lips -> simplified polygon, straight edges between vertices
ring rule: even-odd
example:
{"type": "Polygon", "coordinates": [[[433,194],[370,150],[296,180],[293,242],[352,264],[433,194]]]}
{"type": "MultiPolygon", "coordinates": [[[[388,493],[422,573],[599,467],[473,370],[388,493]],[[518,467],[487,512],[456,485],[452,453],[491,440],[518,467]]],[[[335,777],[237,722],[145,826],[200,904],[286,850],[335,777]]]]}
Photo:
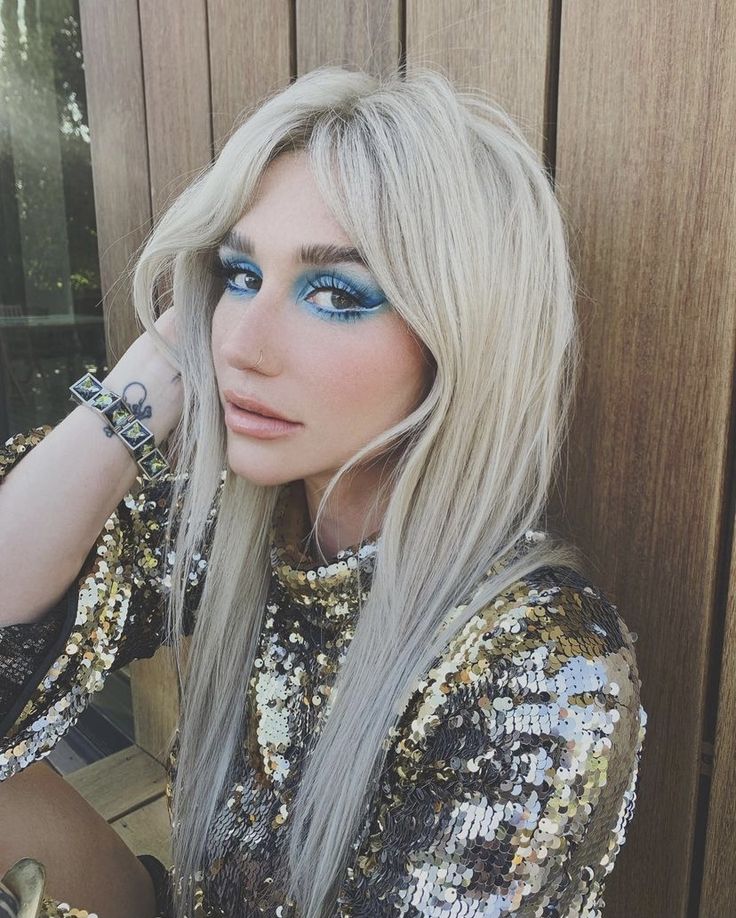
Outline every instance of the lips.
{"type": "Polygon", "coordinates": [[[224,411],[225,424],[232,433],[262,440],[271,440],[289,435],[302,429],[302,424],[266,416],[240,407],[226,399],[224,411]]]}
{"type": "Polygon", "coordinates": [[[255,399],[239,395],[232,390],[226,389],[222,391],[226,399],[235,405],[248,411],[267,417],[292,423],[298,423],[280,413],[274,408],[266,404],[255,399]]]}

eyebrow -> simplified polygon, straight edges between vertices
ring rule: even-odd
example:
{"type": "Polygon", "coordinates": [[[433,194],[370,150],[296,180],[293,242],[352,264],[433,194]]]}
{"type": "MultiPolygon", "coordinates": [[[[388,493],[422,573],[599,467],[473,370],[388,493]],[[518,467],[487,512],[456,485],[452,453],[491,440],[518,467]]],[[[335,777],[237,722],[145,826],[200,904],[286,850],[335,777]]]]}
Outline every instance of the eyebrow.
{"type": "MultiPolygon", "coordinates": [[[[298,259],[300,263],[318,266],[324,266],[339,262],[349,262],[356,263],[367,269],[368,265],[358,249],[351,247],[343,247],[332,244],[312,244],[300,247],[298,251],[298,259]]],[[[255,247],[250,238],[239,232],[232,230],[227,233],[219,247],[231,249],[240,254],[255,257],[255,247]]]]}

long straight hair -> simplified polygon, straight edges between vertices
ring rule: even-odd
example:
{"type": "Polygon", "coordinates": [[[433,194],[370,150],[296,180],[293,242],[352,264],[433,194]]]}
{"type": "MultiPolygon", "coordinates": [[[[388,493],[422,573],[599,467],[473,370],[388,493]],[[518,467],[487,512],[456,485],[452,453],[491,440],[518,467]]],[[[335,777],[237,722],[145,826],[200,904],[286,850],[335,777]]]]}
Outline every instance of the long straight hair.
{"type": "MultiPolygon", "coordinates": [[[[432,357],[433,378],[424,401],[404,419],[364,446],[335,473],[324,493],[310,534],[313,538],[339,479],[392,451],[398,458],[375,498],[386,502],[372,584],[325,708],[323,726],[310,752],[288,817],[282,888],[305,918],[330,916],[386,752],[385,738],[421,676],[468,620],[524,575],[548,564],[584,570],[586,561],[577,547],[557,537],[528,538],[528,550],[516,558],[513,545],[540,525],[567,430],[579,358],[574,281],[563,218],[543,163],[507,113],[479,90],[460,91],[439,71],[420,67],[379,77],[359,70],[325,65],[300,77],[247,112],[213,163],[201,172],[158,221],[137,262],[132,285],[137,317],[182,374],[185,408],[169,443],[175,462],[171,506],[180,506],[165,628],[174,650],[181,691],[180,743],[173,792],[172,839],[177,917],[192,914],[192,880],[205,872],[207,834],[247,727],[244,703],[269,587],[269,528],[282,485],[264,488],[227,471],[226,434],[211,353],[211,318],[223,288],[212,270],[218,243],[249,207],[264,169],[286,150],[306,153],[324,199],[363,257],[391,304],[432,357]],[[207,571],[183,680],[181,663],[186,579],[207,543],[207,571]],[[166,295],[173,295],[178,337],[174,350],[152,327],[166,295]]],[[[165,539],[173,539],[170,514],[165,539]]]]}

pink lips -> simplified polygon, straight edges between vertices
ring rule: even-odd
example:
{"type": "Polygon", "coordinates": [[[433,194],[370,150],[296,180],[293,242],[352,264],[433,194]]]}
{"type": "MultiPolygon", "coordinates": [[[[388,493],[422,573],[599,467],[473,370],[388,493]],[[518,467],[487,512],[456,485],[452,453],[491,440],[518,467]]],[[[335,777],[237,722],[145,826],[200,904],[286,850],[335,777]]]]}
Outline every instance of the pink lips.
{"type": "Polygon", "coordinates": [[[233,390],[229,389],[223,389],[223,395],[228,401],[245,410],[256,414],[281,420],[295,422],[281,414],[276,410],[270,406],[253,398],[242,396],[233,390]]]}
{"type": "Polygon", "coordinates": [[[279,418],[269,417],[242,408],[227,399],[225,406],[225,422],[228,428],[234,432],[249,435],[261,439],[273,439],[293,432],[303,426],[299,423],[284,420],[279,418]]]}

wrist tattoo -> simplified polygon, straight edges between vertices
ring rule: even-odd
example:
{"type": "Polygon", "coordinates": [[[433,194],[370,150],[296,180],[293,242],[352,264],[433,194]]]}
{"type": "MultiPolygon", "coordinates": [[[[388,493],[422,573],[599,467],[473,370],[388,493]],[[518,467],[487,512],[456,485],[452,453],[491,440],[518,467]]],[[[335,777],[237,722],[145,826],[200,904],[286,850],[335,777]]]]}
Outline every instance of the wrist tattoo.
{"type": "MultiPolygon", "coordinates": [[[[129,407],[131,411],[138,420],[142,420],[151,417],[152,413],[152,409],[151,405],[144,406],[144,402],[147,396],[147,390],[143,383],[136,381],[131,381],[123,390],[121,397],[129,407]],[[135,386],[139,386],[144,391],[138,402],[130,401],[126,396],[128,389],[135,386]]],[[[105,435],[109,438],[115,435],[115,431],[107,424],[104,429],[105,435]]]]}

